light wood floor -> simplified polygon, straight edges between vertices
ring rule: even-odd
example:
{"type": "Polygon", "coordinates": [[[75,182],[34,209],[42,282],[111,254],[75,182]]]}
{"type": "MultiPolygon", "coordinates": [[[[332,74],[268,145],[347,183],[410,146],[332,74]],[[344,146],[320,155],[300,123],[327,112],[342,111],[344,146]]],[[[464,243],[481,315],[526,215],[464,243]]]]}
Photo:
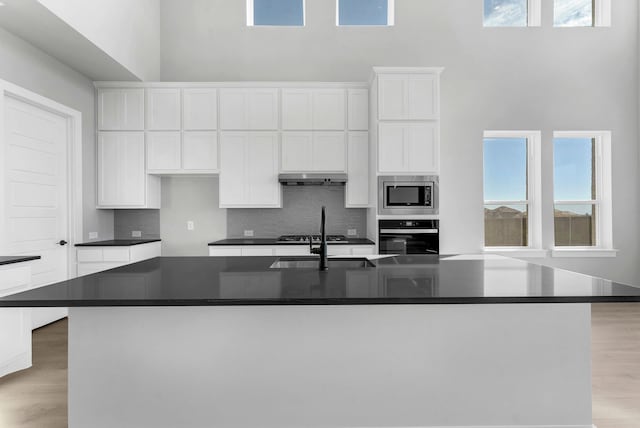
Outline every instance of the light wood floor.
{"type": "MultiPolygon", "coordinates": [[[[598,304],[592,306],[593,404],[594,422],[598,428],[640,428],[640,304],[598,304]]],[[[0,379],[0,428],[67,428],[67,321],[63,320],[33,332],[33,368],[0,379]]]]}

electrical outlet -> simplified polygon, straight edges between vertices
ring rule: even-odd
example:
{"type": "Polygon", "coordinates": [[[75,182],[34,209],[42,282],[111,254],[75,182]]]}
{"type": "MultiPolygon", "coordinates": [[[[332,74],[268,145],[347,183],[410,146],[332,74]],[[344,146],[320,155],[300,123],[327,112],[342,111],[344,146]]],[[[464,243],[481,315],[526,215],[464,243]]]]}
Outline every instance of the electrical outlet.
{"type": "Polygon", "coordinates": [[[244,230],[244,236],[247,237],[253,237],[254,235],[254,231],[252,230],[244,230]]]}
{"type": "Polygon", "coordinates": [[[348,236],[357,236],[357,229],[348,229],[348,233],[347,231],[348,236]]]}
{"type": "Polygon", "coordinates": [[[188,222],[187,220],[187,230],[192,231],[194,230],[195,226],[194,221],[189,220],[188,222]]]}
{"type": "Polygon", "coordinates": [[[97,239],[98,237],[98,232],[89,232],[89,237],[90,241],[92,239],[97,239]]]}
{"type": "Polygon", "coordinates": [[[132,235],[133,238],[141,238],[142,236],[142,232],[140,231],[132,231],[131,235],[132,235]]]}

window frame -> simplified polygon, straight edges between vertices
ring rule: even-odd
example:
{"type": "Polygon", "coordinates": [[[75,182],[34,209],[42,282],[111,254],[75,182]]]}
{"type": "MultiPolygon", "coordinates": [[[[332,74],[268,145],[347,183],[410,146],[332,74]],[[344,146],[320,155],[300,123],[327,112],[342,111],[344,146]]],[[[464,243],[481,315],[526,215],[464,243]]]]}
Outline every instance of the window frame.
{"type": "Polygon", "coordinates": [[[254,4],[255,0],[246,0],[246,26],[249,27],[272,28],[302,28],[306,27],[306,0],[302,0],[302,15],[303,21],[302,25],[271,25],[255,24],[254,19],[254,4]]]}
{"type": "Polygon", "coordinates": [[[582,28],[605,27],[611,27],[612,7],[612,0],[592,0],[592,26],[559,26],[555,25],[555,4],[556,0],[553,0],[552,6],[554,10],[552,24],[553,28],[582,28]]]}
{"type": "MultiPolygon", "coordinates": [[[[555,199],[555,175],[553,181],[552,193],[554,193],[551,213],[552,219],[551,225],[556,223],[553,214],[556,204],[593,204],[596,211],[596,240],[594,246],[555,246],[555,226],[553,235],[552,248],[552,256],[557,257],[570,257],[583,256],[587,252],[592,252],[596,255],[604,257],[616,255],[613,246],[612,189],[611,131],[553,131],[553,143],[557,139],[593,139],[595,146],[594,150],[595,156],[595,176],[596,198],[588,201],[568,201],[555,199]]],[[[555,171],[555,149],[553,151],[552,176],[555,171]]]]}
{"type": "MultiPolygon", "coordinates": [[[[542,23],[542,0],[527,0],[527,26],[486,26],[484,23],[484,14],[483,12],[482,20],[483,28],[520,28],[537,27],[541,27],[542,23]]],[[[483,7],[484,5],[484,0],[483,1],[483,7]]]]}
{"type": "Polygon", "coordinates": [[[360,27],[366,28],[371,27],[380,27],[378,28],[393,27],[395,24],[395,0],[387,0],[387,24],[365,24],[361,25],[347,24],[340,24],[340,0],[336,0],[335,4],[336,18],[336,26],[339,27],[357,28],[360,27]]]}
{"type": "MultiPolygon", "coordinates": [[[[483,138],[483,161],[484,159],[484,139],[515,138],[527,140],[527,201],[493,201],[484,199],[484,178],[483,182],[483,214],[484,206],[509,203],[514,204],[522,204],[526,202],[528,209],[528,246],[486,246],[483,226],[483,247],[485,253],[502,254],[512,254],[524,257],[546,257],[546,251],[542,249],[542,202],[541,179],[542,175],[541,152],[541,131],[484,131],[483,138]]],[[[483,162],[483,176],[484,174],[484,160],[483,162]]],[[[482,219],[484,223],[484,213],[482,219]]]]}

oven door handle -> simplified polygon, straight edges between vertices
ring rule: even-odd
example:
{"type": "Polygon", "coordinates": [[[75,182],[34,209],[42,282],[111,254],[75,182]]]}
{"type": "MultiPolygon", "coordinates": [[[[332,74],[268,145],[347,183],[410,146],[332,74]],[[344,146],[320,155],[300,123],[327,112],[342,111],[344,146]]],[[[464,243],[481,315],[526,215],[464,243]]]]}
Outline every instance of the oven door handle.
{"type": "Polygon", "coordinates": [[[381,229],[380,232],[382,234],[438,234],[438,229],[381,229]]]}

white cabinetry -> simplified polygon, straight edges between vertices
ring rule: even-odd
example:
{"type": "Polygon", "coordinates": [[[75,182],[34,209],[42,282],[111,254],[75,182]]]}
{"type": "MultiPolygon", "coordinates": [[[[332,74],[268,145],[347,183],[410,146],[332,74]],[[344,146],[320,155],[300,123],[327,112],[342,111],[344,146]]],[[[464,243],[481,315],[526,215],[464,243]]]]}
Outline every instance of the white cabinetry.
{"type": "Polygon", "coordinates": [[[160,208],[160,177],[147,176],[145,166],[145,147],[144,134],[140,132],[100,132],[98,139],[98,208],[160,208]]]}
{"type": "Polygon", "coordinates": [[[279,155],[277,134],[272,132],[225,132],[221,134],[220,149],[221,163],[220,174],[220,208],[260,207],[269,208],[281,208],[281,186],[278,181],[278,173],[279,155]]]}
{"type": "Polygon", "coordinates": [[[204,131],[217,129],[217,90],[212,88],[189,88],[183,90],[183,130],[204,131]]]}
{"type": "Polygon", "coordinates": [[[438,126],[437,122],[419,122],[411,123],[381,122],[379,126],[378,143],[378,168],[381,173],[437,174],[439,170],[439,145],[438,126]]]}
{"type": "Polygon", "coordinates": [[[271,88],[263,88],[261,89],[220,89],[220,127],[224,130],[278,130],[278,90],[271,88]]]}
{"type": "Polygon", "coordinates": [[[345,130],[345,89],[284,89],[282,92],[282,128],[285,130],[345,130]]]}
{"type": "MultiPolygon", "coordinates": [[[[220,245],[222,246],[209,245],[209,255],[221,257],[248,256],[299,256],[310,255],[309,245],[256,245],[234,246],[220,245]]],[[[375,245],[348,245],[344,244],[334,245],[328,244],[328,255],[332,256],[349,255],[373,255],[375,251],[375,245]]]]}
{"type": "Polygon", "coordinates": [[[146,154],[147,158],[147,173],[152,174],[196,174],[214,173],[218,171],[218,162],[217,133],[209,131],[191,131],[187,132],[147,132],[146,154]]]}
{"type": "Polygon", "coordinates": [[[369,141],[368,132],[350,132],[348,136],[348,152],[347,159],[348,163],[347,168],[348,180],[346,186],[346,208],[368,207],[370,202],[369,197],[370,190],[369,185],[369,141]]]}
{"type": "Polygon", "coordinates": [[[97,100],[98,98],[98,129],[106,131],[123,131],[144,130],[144,89],[130,89],[108,88],[98,89],[97,100]]]}
{"type": "Polygon", "coordinates": [[[437,120],[439,116],[439,73],[428,73],[402,74],[380,74],[378,80],[379,102],[379,120],[437,120]]]}
{"type": "Polygon", "coordinates": [[[282,166],[281,171],[286,172],[345,172],[346,168],[346,155],[345,132],[285,132],[282,136],[282,166]]]}
{"type": "Polygon", "coordinates": [[[146,136],[147,140],[146,144],[147,156],[147,170],[151,172],[152,170],[167,171],[173,171],[181,169],[181,136],[180,132],[149,132],[146,136]]]}
{"type": "Polygon", "coordinates": [[[192,172],[214,172],[218,171],[218,140],[216,132],[184,132],[183,136],[182,155],[182,170],[192,172]]]}
{"type": "Polygon", "coordinates": [[[160,256],[161,254],[161,242],[152,242],[150,243],[141,244],[130,246],[90,246],[76,247],[77,267],[77,276],[83,276],[99,272],[121,266],[160,256]]]}
{"type": "Polygon", "coordinates": [[[180,89],[156,88],[147,89],[146,121],[146,130],[181,130],[181,98],[180,89]]]}
{"type": "MultiPolygon", "coordinates": [[[[32,362],[31,319],[31,308],[0,308],[0,378],[10,373],[30,367],[32,362]]],[[[0,297],[28,290],[31,284],[31,268],[28,262],[0,266],[0,297]]]]}
{"type": "Polygon", "coordinates": [[[364,131],[368,130],[369,104],[369,93],[368,89],[348,89],[348,129],[352,131],[364,131]]]}

